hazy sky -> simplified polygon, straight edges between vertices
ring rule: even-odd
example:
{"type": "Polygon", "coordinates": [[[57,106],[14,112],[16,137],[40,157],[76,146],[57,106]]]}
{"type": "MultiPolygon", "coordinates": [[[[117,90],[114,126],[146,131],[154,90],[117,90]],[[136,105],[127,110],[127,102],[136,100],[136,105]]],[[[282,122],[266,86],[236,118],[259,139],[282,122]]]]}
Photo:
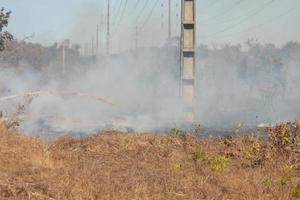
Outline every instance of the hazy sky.
{"type": "MultiPolygon", "coordinates": [[[[197,0],[197,42],[212,45],[218,45],[226,43],[237,43],[244,42],[248,39],[256,39],[262,42],[270,42],[280,45],[290,40],[300,40],[300,0],[197,0]]],[[[12,11],[12,17],[9,25],[9,29],[17,38],[21,39],[33,33],[35,34],[33,41],[43,42],[45,44],[50,44],[56,41],[60,41],[66,38],[71,38],[72,42],[85,43],[90,43],[95,35],[97,23],[100,27],[101,45],[105,39],[105,34],[106,8],[107,0],[0,0],[0,5],[12,11]]],[[[133,48],[135,44],[136,32],[136,25],[138,28],[138,37],[139,45],[149,46],[150,45],[161,45],[167,36],[168,14],[168,0],[111,0],[111,10],[112,48],[123,50],[133,48]]],[[[173,36],[179,35],[180,29],[180,0],[172,0],[172,26],[173,36]]]]}

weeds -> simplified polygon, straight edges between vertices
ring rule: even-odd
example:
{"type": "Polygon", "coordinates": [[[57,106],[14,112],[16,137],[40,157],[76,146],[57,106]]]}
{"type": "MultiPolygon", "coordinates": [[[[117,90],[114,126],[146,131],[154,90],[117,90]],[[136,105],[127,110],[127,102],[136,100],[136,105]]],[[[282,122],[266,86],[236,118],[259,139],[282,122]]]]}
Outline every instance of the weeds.
{"type": "Polygon", "coordinates": [[[293,123],[281,123],[276,125],[275,127],[271,127],[267,128],[267,132],[270,138],[270,140],[274,148],[278,150],[285,150],[298,149],[300,146],[300,125],[297,121],[293,123]]]}
{"type": "Polygon", "coordinates": [[[230,160],[227,157],[219,155],[216,155],[209,159],[210,165],[210,169],[215,172],[219,172],[224,170],[228,165],[230,160]]]}
{"type": "Polygon", "coordinates": [[[172,128],[171,130],[173,135],[180,136],[187,134],[186,133],[186,132],[178,128],[172,128]]]}
{"type": "Polygon", "coordinates": [[[18,118],[17,118],[10,120],[6,122],[5,123],[8,130],[15,130],[19,128],[22,122],[22,120],[18,118]]]}
{"type": "Polygon", "coordinates": [[[202,150],[199,149],[197,150],[194,152],[193,151],[193,155],[192,155],[194,160],[200,159],[204,159],[206,157],[206,153],[202,150]]]}
{"type": "Polygon", "coordinates": [[[258,154],[261,150],[261,145],[258,143],[253,143],[251,147],[244,151],[244,154],[249,158],[251,158],[258,154]]]}
{"type": "Polygon", "coordinates": [[[179,170],[182,169],[182,164],[176,164],[175,167],[175,169],[179,170]]]}
{"type": "Polygon", "coordinates": [[[268,178],[264,178],[261,182],[262,185],[267,186],[271,186],[273,183],[272,179],[268,178]]]}
{"type": "Polygon", "coordinates": [[[285,173],[289,173],[295,169],[295,165],[291,164],[287,164],[283,166],[283,170],[285,173]]]}
{"type": "Polygon", "coordinates": [[[244,127],[244,123],[239,123],[235,129],[234,133],[236,134],[240,133],[242,128],[244,127]]]}
{"type": "Polygon", "coordinates": [[[194,152],[193,151],[192,157],[194,161],[199,160],[197,159],[201,159],[207,164],[208,164],[211,170],[211,171],[216,172],[220,172],[224,170],[229,164],[230,159],[226,157],[221,155],[217,155],[209,156],[202,150],[199,149],[194,152]]]}
{"type": "Polygon", "coordinates": [[[199,134],[200,136],[203,130],[201,125],[199,124],[194,124],[194,131],[193,131],[195,135],[199,136],[199,134]]]}
{"type": "Polygon", "coordinates": [[[292,178],[285,176],[282,176],[278,177],[278,182],[282,185],[287,185],[289,181],[290,183],[291,179],[292,178]]]}
{"type": "Polygon", "coordinates": [[[293,190],[292,188],[292,193],[293,197],[298,198],[300,198],[300,186],[295,187],[293,190]]]}

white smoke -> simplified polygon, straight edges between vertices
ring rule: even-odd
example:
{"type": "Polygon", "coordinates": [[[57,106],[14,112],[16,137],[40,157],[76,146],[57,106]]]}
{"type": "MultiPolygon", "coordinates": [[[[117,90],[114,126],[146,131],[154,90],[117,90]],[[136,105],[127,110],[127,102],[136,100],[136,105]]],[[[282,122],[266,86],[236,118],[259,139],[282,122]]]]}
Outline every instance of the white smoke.
{"type": "MultiPolygon", "coordinates": [[[[42,72],[26,66],[20,71],[21,67],[8,69],[0,71],[1,84],[5,89],[3,95],[18,94],[31,91],[49,91],[56,95],[35,96],[32,102],[26,107],[21,128],[25,132],[33,134],[52,133],[95,133],[103,129],[111,128],[126,131],[134,130],[139,132],[152,131],[161,131],[175,127],[179,127],[182,123],[181,113],[182,113],[181,99],[179,95],[180,75],[180,67],[178,46],[157,48],[140,49],[113,56],[99,56],[96,63],[77,66],[67,65],[66,71],[67,75],[63,80],[60,76],[60,66],[56,66],[54,71],[48,67],[42,72]],[[114,106],[87,97],[59,95],[63,92],[72,92],[88,94],[104,98],[118,105],[114,106]]],[[[214,50],[202,48],[198,49],[196,84],[196,110],[197,122],[204,126],[219,129],[226,129],[242,123],[250,127],[263,123],[273,123],[279,121],[292,121],[300,118],[300,112],[298,104],[300,97],[299,79],[300,75],[298,68],[299,62],[297,56],[288,56],[284,48],[269,49],[261,46],[251,48],[247,51],[241,51],[234,46],[214,50]],[[274,58],[280,58],[280,62],[273,61],[274,58]]],[[[1,109],[8,115],[16,111],[16,105],[24,103],[24,97],[9,101],[1,102],[1,109]]]]}

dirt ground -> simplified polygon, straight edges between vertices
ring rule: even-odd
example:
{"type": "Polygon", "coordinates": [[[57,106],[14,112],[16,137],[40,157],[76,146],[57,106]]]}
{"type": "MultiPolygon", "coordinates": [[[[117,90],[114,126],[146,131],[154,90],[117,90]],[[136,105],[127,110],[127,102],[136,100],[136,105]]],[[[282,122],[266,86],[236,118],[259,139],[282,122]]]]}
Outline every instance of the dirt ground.
{"type": "Polygon", "coordinates": [[[279,151],[268,141],[263,141],[251,136],[235,136],[227,139],[209,138],[201,139],[192,135],[185,134],[171,135],[141,134],[126,134],[110,131],[104,132],[94,136],[82,139],[69,137],[60,138],[55,141],[48,142],[41,139],[31,138],[22,134],[7,130],[6,126],[1,123],[0,134],[0,199],[85,199],[170,199],[174,200],[178,199],[219,199],[295,199],[299,196],[300,176],[300,159],[299,152],[289,151],[279,151]]]}

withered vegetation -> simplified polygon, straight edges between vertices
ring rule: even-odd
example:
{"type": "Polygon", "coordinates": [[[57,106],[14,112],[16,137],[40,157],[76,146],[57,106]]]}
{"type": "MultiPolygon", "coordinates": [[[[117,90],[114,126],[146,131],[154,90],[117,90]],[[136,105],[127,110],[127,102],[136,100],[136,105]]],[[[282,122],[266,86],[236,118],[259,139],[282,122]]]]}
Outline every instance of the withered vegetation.
{"type": "Polygon", "coordinates": [[[299,129],[299,124],[284,124],[268,130],[272,137],[267,140],[259,139],[254,136],[236,136],[225,138],[200,138],[190,134],[168,135],[142,134],[126,134],[110,131],[103,132],[87,138],[79,138],[65,137],[51,142],[40,139],[32,138],[8,129],[5,123],[1,123],[0,134],[0,199],[140,199],[281,199],[279,200],[298,198],[300,182],[299,129]]]}

